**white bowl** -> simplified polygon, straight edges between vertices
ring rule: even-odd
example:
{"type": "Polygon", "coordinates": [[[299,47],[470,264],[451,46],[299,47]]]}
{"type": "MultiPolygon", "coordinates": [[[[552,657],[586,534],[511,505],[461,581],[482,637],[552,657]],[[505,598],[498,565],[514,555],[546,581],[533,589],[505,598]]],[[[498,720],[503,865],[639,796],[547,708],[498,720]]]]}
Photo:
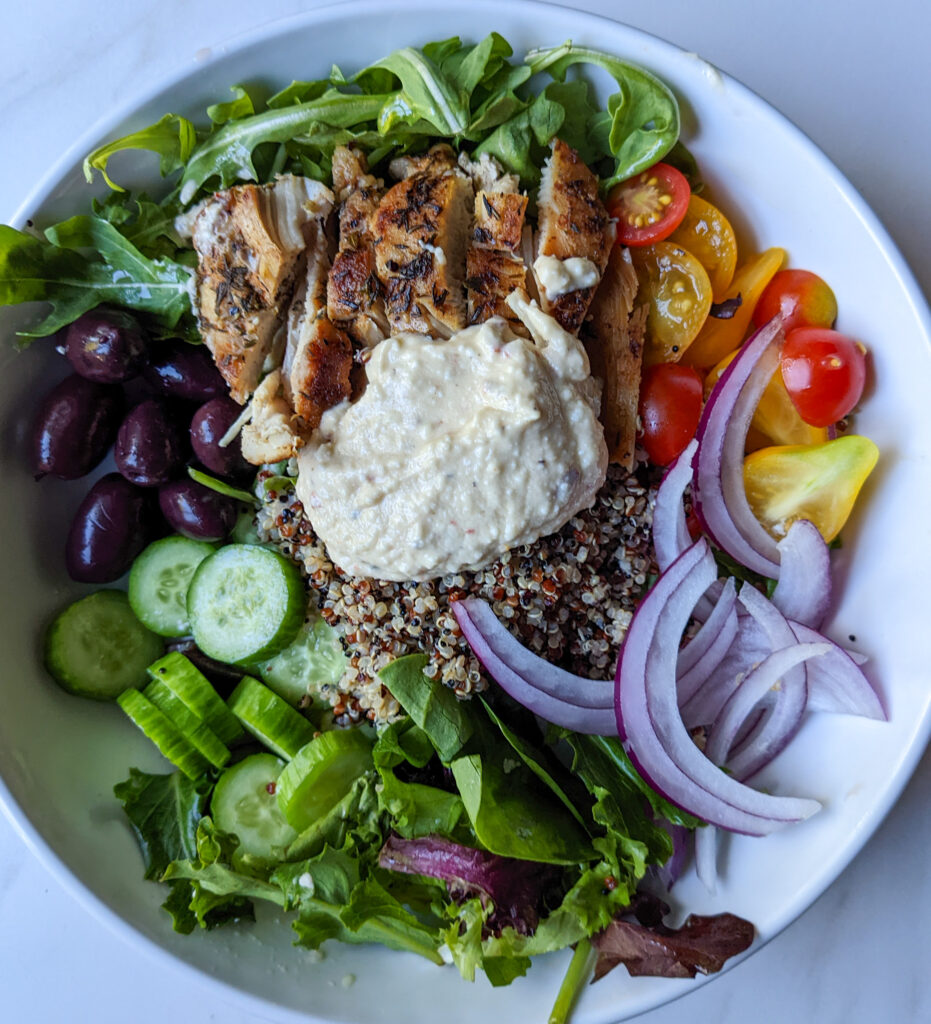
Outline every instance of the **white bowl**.
{"type": "MultiPolygon", "coordinates": [[[[325,73],[332,60],[352,69],[401,46],[494,27],[520,50],[570,39],[615,53],[654,70],[676,90],[682,104],[685,137],[721,205],[733,216],[746,250],[775,244],[789,249],[792,265],[814,268],[834,286],[841,310],[839,327],[865,340],[873,354],[873,387],[856,425],[883,453],[835,561],[840,598],[830,631],[839,641],[855,634],[890,713],[888,724],[823,715],[811,718],[790,750],[774,764],[765,781],[780,791],[823,799],[826,810],[805,824],[764,840],[736,839],[722,856],[723,884],[713,899],[690,877],[675,892],[680,905],[699,912],[732,911],[754,920],[762,942],[772,937],[820,894],[865,842],[899,794],[925,745],[931,726],[925,664],[912,640],[921,610],[898,580],[919,578],[930,569],[928,548],[914,543],[926,533],[923,501],[930,437],[924,405],[931,390],[931,329],[921,294],[884,230],[842,176],[801,133],[749,91],[693,56],[639,32],[581,13],[544,5],[482,1],[441,7],[425,2],[345,4],[271,26],[102,125],[61,161],[20,211],[43,224],[83,208],[93,193],[84,185],[79,160],[98,142],[151,122],[169,109],[202,120],[205,105],[226,96],[229,84],[261,79],[277,85],[325,73]]],[[[502,990],[462,983],[455,971],[379,949],[330,947],[320,964],[292,946],[289,925],[266,913],[258,925],[184,937],[172,933],[157,886],[142,881],[141,859],[111,792],[132,765],[158,771],[159,757],[116,708],[75,700],[60,692],[42,671],[38,654],[41,628],[52,613],[80,592],[64,575],[61,537],[87,482],[35,484],[27,472],[23,441],[35,396],[66,372],[61,361],[40,341],[27,356],[0,349],[0,411],[6,443],[0,456],[5,486],[0,514],[5,557],[0,642],[6,670],[4,713],[0,718],[0,796],[6,810],[40,856],[97,912],[123,932],[239,991],[254,1010],[329,1020],[368,1022],[396,1020],[400,1006],[409,1024],[432,1024],[441,1005],[444,1021],[544,1020],[566,964],[564,954],[540,959],[527,977],[502,990]],[[361,982],[347,991],[339,983],[351,971],[361,982]]],[[[617,1021],[694,989],[696,982],[628,978],[621,968],[585,992],[575,1018],[579,1023],[617,1021]]],[[[21,311],[0,311],[5,335],[25,320],[21,311]]],[[[139,160],[137,181],[151,180],[153,163],[139,160]]]]}

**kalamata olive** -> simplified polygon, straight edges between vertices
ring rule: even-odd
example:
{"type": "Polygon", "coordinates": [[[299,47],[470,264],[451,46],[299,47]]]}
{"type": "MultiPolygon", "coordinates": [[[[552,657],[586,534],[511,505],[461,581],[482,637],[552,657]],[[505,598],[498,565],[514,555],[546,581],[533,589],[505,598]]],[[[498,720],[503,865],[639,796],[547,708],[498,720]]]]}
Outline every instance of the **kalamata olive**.
{"type": "Polygon", "coordinates": [[[237,518],[238,506],[236,500],[220,494],[190,479],[182,479],[166,484],[159,488],[158,497],[160,508],[165,519],[178,532],[195,540],[218,541],[227,537],[237,518]]]}
{"type": "Polygon", "coordinates": [[[129,482],[145,487],[166,483],[179,473],[183,466],[188,453],[186,422],[178,419],[178,411],[165,402],[149,399],[134,407],[124,419],[117,434],[114,456],[117,469],[129,482]]]}
{"type": "Polygon", "coordinates": [[[86,313],[68,327],[65,344],[65,353],[75,372],[90,380],[106,383],[114,383],[129,380],[141,371],[147,345],[138,325],[131,317],[118,311],[100,309],[86,313]]]}
{"type": "Polygon", "coordinates": [[[190,434],[194,454],[207,469],[221,476],[242,477],[254,470],[242,456],[239,436],[228,445],[220,448],[219,441],[242,412],[242,408],[229,397],[215,398],[201,406],[194,415],[191,423],[190,434]]]}
{"type": "Polygon", "coordinates": [[[148,384],[163,395],[185,400],[202,402],[228,394],[227,386],[212,360],[209,350],[203,345],[193,345],[178,341],[165,341],[152,344],[142,375],[148,384]]]}
{"type": "Polygon", "coordinates": [[[107,583],[116,580],[128,570],[132,562],[150,540],[153,516],[153,503],[151,495],[130,483],[117,473],[110,473],[96,482],[79,507],[72,523],[66,544],[66,568],[73,580],[89,583],[107,583]]]}
{"type": "Polygon", "coordinates": [[[103,459],[117,432],[124,405],[122,393],[118,387],[93,382],[73,373],[59,383],[42,401],[34,424],[31,442],[33,467],[37,478],[47,474],[62,479],[76,479],[86,474],[103,459]]]}

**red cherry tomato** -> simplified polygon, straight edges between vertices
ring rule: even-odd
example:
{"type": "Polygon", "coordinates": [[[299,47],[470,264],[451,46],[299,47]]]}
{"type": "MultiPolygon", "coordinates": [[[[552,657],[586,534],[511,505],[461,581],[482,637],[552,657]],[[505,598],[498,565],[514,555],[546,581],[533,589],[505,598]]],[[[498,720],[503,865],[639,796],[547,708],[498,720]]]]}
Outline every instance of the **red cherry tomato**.
{"type": "Polygon", "coordinates": [[[662,363],[645,368],[642,378],[640,394],[641,442],[651,461],[658,465],[668,465],[681,453],[695,434],[701,414],[703,393],[702,379],[696,370],[676,363],[662,363]]]}
{"type": "Polygon", "coordinates": [[[852,339],[833,330],[816,327],[799,327],[787,334],[781,357],[781,372],[789,396],[803,420],[812,426],[826,427],[843,418],[855,407],[862,393],[866,377],[865,349],[852,339]]]}
{"type": "Polygon", "coordinates": [[[805,270],[790,269],[777,272],[762,294],[754,310],[753,319],[756,326],[761,327],[779,313],[783,316],[784,331],[788,332],[798,327],[807,326],[828,328],[832,326],[837,316],[837,303],[833,292],[827,283],[816,274],[805,270]]]}
{"type": "Polygon", "coordinates": [[[617,241],[628,246],[644,246],[666,239],[682,222],[688,209],[690,194],[690,187],[684,175],[670,165],[661,162],[614,187],[609,194],[607,205],[610,215],[617,220],[617,241]]]}

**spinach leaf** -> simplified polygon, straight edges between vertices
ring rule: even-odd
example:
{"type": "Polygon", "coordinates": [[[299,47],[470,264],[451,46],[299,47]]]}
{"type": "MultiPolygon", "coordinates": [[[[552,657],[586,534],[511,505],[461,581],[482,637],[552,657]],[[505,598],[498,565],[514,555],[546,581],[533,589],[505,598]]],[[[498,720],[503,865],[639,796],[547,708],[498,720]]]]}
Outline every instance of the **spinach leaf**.
{"type": "Polygon", "coordinates": [[[379,677],[395,698],[418,726],[426,733],[443,762],[448,762],[455,756],[472,734],[472,727],[467,710],[451,691],[440,682],[427,677],[424,672],[428,659],[426,655],[412,654],[395,660],[380,671],[379,677]]]}
{"type": "Polygon", "coordinates": [[[121,803],[139,844],[145,863],[145,879],[159,879],[171,862],[180,859],[194,859],[197,855],[197,828],[205,807],[209,787],[202,782],[194,782],[178,771],[171,774],[149,774],[131,767],[129,779],[114,786],[114,794],[121,803]]]}
{"type": "Polygon", "coordinates": [[[574,802],[566,793],[565,786],[571,781],[564,778],[562,784],[556,780],[556,775],[565,775],[560,765],[515,732],[500,718],[484,699],[480,698],[492,722],[497,726],[505,740],[509,743],[524,763],[544,785],[548,787],[567,808],[584,829],[585,823],[574,802]]]}
{"type": "Polygon", "coordinates": [[[196,144],[196,132],[192,123],[185,118],[172,114],[166,114],[156,123],[99,147],[86,157],[83,166],[86,181],[92,183],[94,170],[99,170],[109,187],[117,191],[125,191],[109,177],[108,170],[109,159],[116,153],[131,149],[152,151],[159,155],[159,170],[163,177],[183,167],[189,158],[196,144]]]}
{"type": "Polygon", "coordinates": [[[434,755],[434,747],[428,735],[418,726],[408,718],[396,721],[385,727],[378,736],[372,752],[374,762],[377,768],[392,768],[406,761],[415,767],[420,768],[427,764],[434,755]]]}
{"type": "Polygon", "coordinates": [[[583,829],[565,807],[523,762],[502,745],[489,726],[482,725],[476,732],[465,753],[453,760],[450,766],[475,835],[485,849],[498,855],[545,863],[573,865],[593,857],[592,847],[583,829]]]}
{"type": "Polygon", "coordinates": [[[613,77],[619,88],[607,101],[608,136],[604,135],[605,119],[601,115],[592,125],[600,127],[593,134],[607,143],[607,150],[615,159],[613,173],[601,183],[605,190],[656,163],[672,148],[678,137],[680,126],[678,104],[671,90],[659,79],[646,70],[599,51],[567,43],[558,47],[534,50],[527,54],[525,60],[535,74],[546,71],[558,81],[564,81],[568,68],[575,64],[586,64],[603,68],[613,77]]]}

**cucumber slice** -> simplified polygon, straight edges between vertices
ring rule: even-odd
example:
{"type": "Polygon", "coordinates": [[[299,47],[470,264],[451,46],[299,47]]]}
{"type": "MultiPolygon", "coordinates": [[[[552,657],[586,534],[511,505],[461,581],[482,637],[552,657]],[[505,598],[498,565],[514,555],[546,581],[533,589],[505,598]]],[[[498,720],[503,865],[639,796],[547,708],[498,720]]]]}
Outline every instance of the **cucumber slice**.
{"type": "Polygon", "coordinates": [[[191,779],[198,779],[207,769],[209,764],[206,760],[161,711],[136,689],[127,689],[117,697],[117,702],[127,715],[157,747],[163,755],[191,779]]]}
{"type": "Polygon", "coordinates": [[[373,766],[371,743],[358,730],[322,732],[299,751],[281,773],[277,788],[278,803],[286,819],[298,832],[302,832],[325,815],[348,793],[357,777],[373,766]]]}
{"type": "Polygon", "coordinates": [[[191,634],[187,610],[187,592],[196,569],[202,561],[216,550],[212,544],[177,535],[158,540],[146,547],[133,563],[129,578],[129,601],[136,615],[148,628],[162,636],[175,637],[191,634]]]}
{"type": "Polygon", "coordinates": [[[195,641],[204,653],[226,663],[246,665],[276,655],[294,640],[304,618],[307,600],[305,588],[298,567],[276,551],[253,545],[232,544],[222,548],[201,563],[195,574],[188,593],[188,611],[195,641]]]}
{"type": "Polygon", "coordinates": [[[296,707],[309,692],[327,684],[336,685],[346,668],[348,661],[335,630],[326,623],[317,611],[310,613],[294,641],[275,658],[262,662],[258,669],[265,683],[280,696],[296,707]]]}
{"type": "Polygon", "coordinates": [[[282,861],[287,847],[298,835],[281,814],[276,798],[276,787],[284,762],[272,754],[260,753],[248,757],[228,769],[220,776],[211,799],[211,815],[217,827],[238,837],[241,842],[233,858],[235,868],[242,853],[268,864],[282,861]]]}
{"type": "Polygon", "coordinates": [[[206,678],[191,661],[178,652],[171,652],[148,667],[148,674],[164,683],[172,692],[194,715],[203,720],[224,744],[228,744],[242,737],[243,731],[236,717],[231,714],[226,704],[206,678]]]}
{"type": "Polygon", "coordinates": [[[313,725],[271,690],[256,679],[246,676],[238,684],[228,700],[228,708],[240,721],[244,727],[272,751],[288,761],[312,739],[315,731],[313,725]]]}
{"type": "Polygon", "coordinates": [[[73,603],[57,616],[46,633],[44,655],[45,666],[62,689],[76,695],[101,700],[114,700],[125,690],[143,685],[146,678],[146,666],[163,652],[162,641],[137,620],[123,591],[101,590],[73,603]]]}
{"type": "Polygon", "coordinates": [[[160,679],[156,678],[142,691],[143,695],[169,719],[177,728],[188,742],[214,767],[221,768],[229,761],[231,755],[229,750],[209,727],[204,720],[190,710],[178,696],[160,679]]]}

